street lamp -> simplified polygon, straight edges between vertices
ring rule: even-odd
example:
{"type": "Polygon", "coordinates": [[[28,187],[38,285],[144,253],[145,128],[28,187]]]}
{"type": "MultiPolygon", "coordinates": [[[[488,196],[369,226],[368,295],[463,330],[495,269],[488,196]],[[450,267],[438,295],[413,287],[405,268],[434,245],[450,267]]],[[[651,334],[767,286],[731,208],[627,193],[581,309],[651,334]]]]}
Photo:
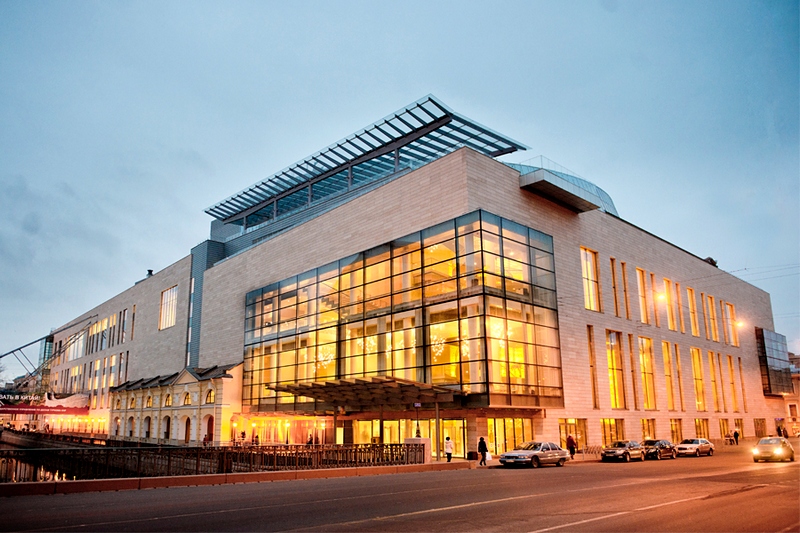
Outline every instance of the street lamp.
{"type": "Polygon", "coordinates": [[[421,438],[421,435],[419,423],[419,408],[421,405],[421,403],[414,403],[414,406],[416,410],[416,435],[415,433],[416,438],[421,438]]]}
{"type": "Polygon", "coordinates": [[[236,440],[237,432],[236,434],[237,426],[237,422],[233,422],[232,427],[233,425],[233,431],[232,440],[234,445],[236,444],[236,440]]]}
{"type": "Polygon", "coordinates": [[[286,443],[288,446],[289,442],[289,434],[290,422],[288,419],[285,423],[286,431],[286,443]]]}

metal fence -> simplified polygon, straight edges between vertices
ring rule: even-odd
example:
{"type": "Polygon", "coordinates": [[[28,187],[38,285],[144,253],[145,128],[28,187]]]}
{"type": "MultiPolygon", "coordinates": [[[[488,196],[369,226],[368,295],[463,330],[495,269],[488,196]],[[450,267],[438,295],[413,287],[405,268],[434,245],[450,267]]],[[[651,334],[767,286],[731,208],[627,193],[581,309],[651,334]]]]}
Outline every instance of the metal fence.
{"type": "Polygon", "coordinates": [[[130,477],[148,477],[248,472],[416,464],[424,463],[424,446],[420,444],[381,444],[375,445],[316,445],[312,446],[290,445],[248,447],[195,447],[119,448],[101,447],[81,448],[0,450],[0,482],[31,481],[46,481],[56,479],[100,479],[130,477]]]}

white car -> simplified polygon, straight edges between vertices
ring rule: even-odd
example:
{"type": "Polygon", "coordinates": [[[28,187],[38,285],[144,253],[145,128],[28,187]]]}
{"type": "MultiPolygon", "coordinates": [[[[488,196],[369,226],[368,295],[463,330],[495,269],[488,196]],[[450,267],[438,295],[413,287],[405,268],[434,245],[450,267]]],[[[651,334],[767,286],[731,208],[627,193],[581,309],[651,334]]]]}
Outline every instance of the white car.
{"type": "Polygon", "coordinates": [[[524,443],[513,450],[501,454],[499,460],[503,466],[524,465],[535,468],[541,465],[548,464],[554,464],[558,466],[563,466],[570,458],[569,452],[552,442],[537,442],[532,441],[524,443]]]}
{"type": "Polygon", "coordinates": [[[710,456],[714,455],[714,444],[706,439],[700,438],[694,439],[684,439],[677,445],[676,449],[678,455],[693,455],[698,457],[704,454],[710,456]]]}

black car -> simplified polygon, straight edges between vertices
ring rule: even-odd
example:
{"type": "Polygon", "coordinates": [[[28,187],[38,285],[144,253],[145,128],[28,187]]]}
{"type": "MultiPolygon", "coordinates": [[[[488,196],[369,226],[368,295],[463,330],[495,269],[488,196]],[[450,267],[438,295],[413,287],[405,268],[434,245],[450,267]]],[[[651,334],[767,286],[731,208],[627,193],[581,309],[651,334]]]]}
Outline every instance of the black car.
{"type": "Polygon", "coordinates": [[[677,451],[674,444],[666,440],[657,440],[649,439],[642,442],[642,445],[645,449],[645,457],[648,459],[656,459],[669,458],[673,459],[677,458],[677,451]]]}

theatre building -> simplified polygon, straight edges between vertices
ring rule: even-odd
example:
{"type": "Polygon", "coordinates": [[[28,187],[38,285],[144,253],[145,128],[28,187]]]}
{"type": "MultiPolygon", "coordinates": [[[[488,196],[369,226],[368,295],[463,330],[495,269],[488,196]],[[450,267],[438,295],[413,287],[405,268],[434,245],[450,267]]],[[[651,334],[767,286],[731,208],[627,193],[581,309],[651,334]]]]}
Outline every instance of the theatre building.
{"type": "Polygon", "coordinates": [[[180,372],[201,393],[216,386],[199,378],[207,368],[235,368],[241,382],[213,399],[222,404],[212,427],[198,405],[179,414],[160,413],[159,437],[194,444],[211,432],[216,445],[240,438],[261,443],[395,443],[416,435],[456,441],[456,456],[467,456],[482,435],[496,454],[528,439],[562,440],[573,433],[583,446],[600,446],[614,439],[706,437],[717,440],[737,428],[744,438],[773,433],[784,418],[786,339],[774,332],[769,294],[719,269],[703,250],[697,256],[626,221],[603,189],[542,158],[527,164],[503,163],[501,157],[527,147],[452,110],[430,95],[205,210],[212,219],[210,239],[192,249],[191,254],[80,318],[87,319],[52,340],[71,349],[55,349],[50,382],[56,391],[90,392],[110,419],[126,421],[125,436],[152,440],[154,428],[143,429],[145,414],[125,398],[148,396],[141,389],[147,380],[180,372]]]}

